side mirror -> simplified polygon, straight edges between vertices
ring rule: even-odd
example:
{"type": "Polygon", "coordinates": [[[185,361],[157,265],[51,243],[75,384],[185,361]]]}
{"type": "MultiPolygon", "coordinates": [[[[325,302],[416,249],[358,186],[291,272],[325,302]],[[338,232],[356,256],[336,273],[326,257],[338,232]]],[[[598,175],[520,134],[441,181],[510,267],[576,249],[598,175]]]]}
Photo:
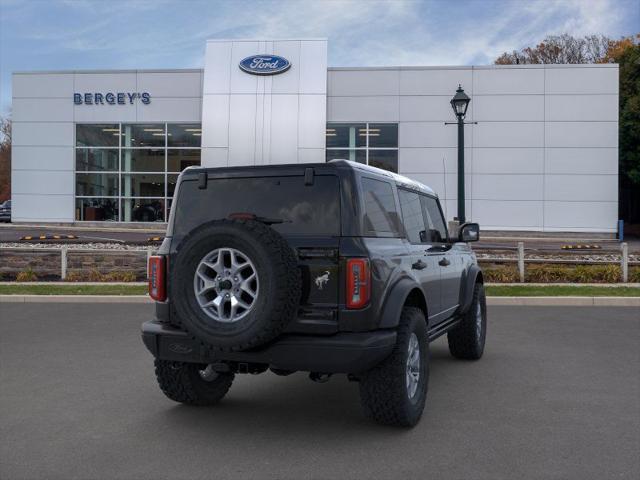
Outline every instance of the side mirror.
{"type": "Polygon", "coordinates": [[[471,242],[478,241],[480,237],[480,229],[479,224],[475,223],[465,223],[459,227],[458,241],[463,242],[471,242]]]}

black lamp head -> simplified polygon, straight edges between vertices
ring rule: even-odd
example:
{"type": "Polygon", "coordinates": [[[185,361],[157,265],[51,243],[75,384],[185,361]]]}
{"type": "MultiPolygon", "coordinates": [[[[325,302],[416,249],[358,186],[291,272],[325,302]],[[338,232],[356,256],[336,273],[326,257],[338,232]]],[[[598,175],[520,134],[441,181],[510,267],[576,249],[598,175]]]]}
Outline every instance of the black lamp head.
{"type": "Polygon", "coordinates": [[[466,94],[460,84],[454,96],[450,102],[456,116],[460,118],[464,118],[466,114],[470,99],[466,94]]]}

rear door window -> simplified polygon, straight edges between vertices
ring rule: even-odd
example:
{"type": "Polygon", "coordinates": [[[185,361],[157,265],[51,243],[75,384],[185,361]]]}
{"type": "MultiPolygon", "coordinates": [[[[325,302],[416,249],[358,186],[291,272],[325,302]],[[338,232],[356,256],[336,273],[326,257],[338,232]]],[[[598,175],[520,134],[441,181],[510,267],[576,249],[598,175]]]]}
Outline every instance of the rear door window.
{"type": "Polygon", "coordinates": [[[278,176],[239,178],[210,178],[206,189],[199,189],[196,181],[184,181],[180,186],[176,206],[174,232],[179,235],[187,233],[206,222],[226,218],[235,213],[248,213],[269,220],[273,229],[282,234],[328,236],[340,236],[340,191],[338,177],[334,175],[316,175],[312,185],[305,185],[303,176],[278,176]]]}
{"type": "Polygon", "coordinates": [[[435,198],[424,195],[420,195],[421,200],[425,216],[428,222],[428,241],[435,243],[444,243],[448,241],[448,236],[447,229],[441,210],[437,201],[435,198]]]}
{"type": "Polygon", "coordinates": [[[370,178],[364,177],[361,180],[362,192],[364,204],[364,227],[365,233],[384,236],[395,236],[399,234],[399,216],[396,208],[396,204],[393,189],[391,184],[387,182],[370,178]]]}
{"type": "Polygon", "coordinates": [[[408,240],[412,243],[422,243],[426,238],[426,227],[420,197],[417,193],[401,189],[398,190],[404,226],[408,240]]]}

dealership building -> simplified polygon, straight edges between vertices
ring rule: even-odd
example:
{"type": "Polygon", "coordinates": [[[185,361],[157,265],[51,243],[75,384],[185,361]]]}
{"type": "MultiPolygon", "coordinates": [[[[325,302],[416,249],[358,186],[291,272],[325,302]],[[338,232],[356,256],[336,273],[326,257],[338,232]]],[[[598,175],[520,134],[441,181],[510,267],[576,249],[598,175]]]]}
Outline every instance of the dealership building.
{"type": "Polygon", "coordinates": [[[448,220],[456,215],[457,181],[457,129],[450,101],[459,83],[471,99],[465,125],[466,215],[485,229],[557,232],[616,232],[618,215],[618,66],[613,64],[432,67],[401,66],[332,68],[327,65],[327,39],[275,40],[208,40],[203,69],[18,72],[13,74],[12,216],[14,222],[70,223],[75,222],[166,222],[179,172],[192,164],[210,167],[322,162],[336,158],[345,158],[395,171],[425,183],[438,193],[448,220]]]}

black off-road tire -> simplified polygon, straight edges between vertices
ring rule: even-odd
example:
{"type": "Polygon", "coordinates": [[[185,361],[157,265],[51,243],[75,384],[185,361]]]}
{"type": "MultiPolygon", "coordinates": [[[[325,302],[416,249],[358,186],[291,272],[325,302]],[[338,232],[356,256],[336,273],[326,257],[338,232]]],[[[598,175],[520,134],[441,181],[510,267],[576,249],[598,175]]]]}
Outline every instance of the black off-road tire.
{"type": "Polygon", "coordinates": [[[361,404],[366,416],[379,423],[393,426],[412,427],[416,425],[420,419],[424,409],[428,389],[429,367],[429,346],[425,316],[421,309],[413,307],[406,307],[402,310],[396,345],[391,355],[385,360],[362,376],[359,383],[361,404]],[[418,386],[414,397],[410,399],[407,384],[406,373],[409,341],[412,333],[416,333],[420,350],[420,374],[418,386]]]}
{"type": "Polygon", "coordinates": [[[207,381],[200,375],[199,371],[205,369],[207,365],[200,365],[192,363],[166,361],[155,359],[155,371],[158,383],[164,394],[170,399],[180,403],[198,406],[205,406],[217,404],[226,394],[232,385],[235,375],[231,373],[218,373],[214,379],[207,381]]]}
{"type": "Polygon", "coordinates": [[[448,332],[447,336],[450,353],[456,358],[468,360],[477,360],[481,358],[483,354],[486,336],[487,323],[486,300],[483,284],[479,283],[475,283],[472,301],[468,311],[464,315],[461,321],[455,328],[448,332]],[[481,319],[478,318],[478,309],[480,309],[481,319]]]}
{"type": "Polygon", "coordinates": [[[260,222],[248,220],[219,220],[204,225],[196,229],[181,242],[175,260],[170,266],[171,275],[169,296],[172,300],[181,326],[197,340],[214,350],[230,352],[248,349],[268,342],[280,334],[296,315],[301,295],[301,282],[296,255],[283,237],[270,227],[260,222]],[[218,322],[208,316],[199,305],[194,292],[194,274],[199,263],[210,251],[224,247],[235,248],[248,255],[256,267],[260,284],[256,303],[246,316],[235,322],[218,322]]]}

